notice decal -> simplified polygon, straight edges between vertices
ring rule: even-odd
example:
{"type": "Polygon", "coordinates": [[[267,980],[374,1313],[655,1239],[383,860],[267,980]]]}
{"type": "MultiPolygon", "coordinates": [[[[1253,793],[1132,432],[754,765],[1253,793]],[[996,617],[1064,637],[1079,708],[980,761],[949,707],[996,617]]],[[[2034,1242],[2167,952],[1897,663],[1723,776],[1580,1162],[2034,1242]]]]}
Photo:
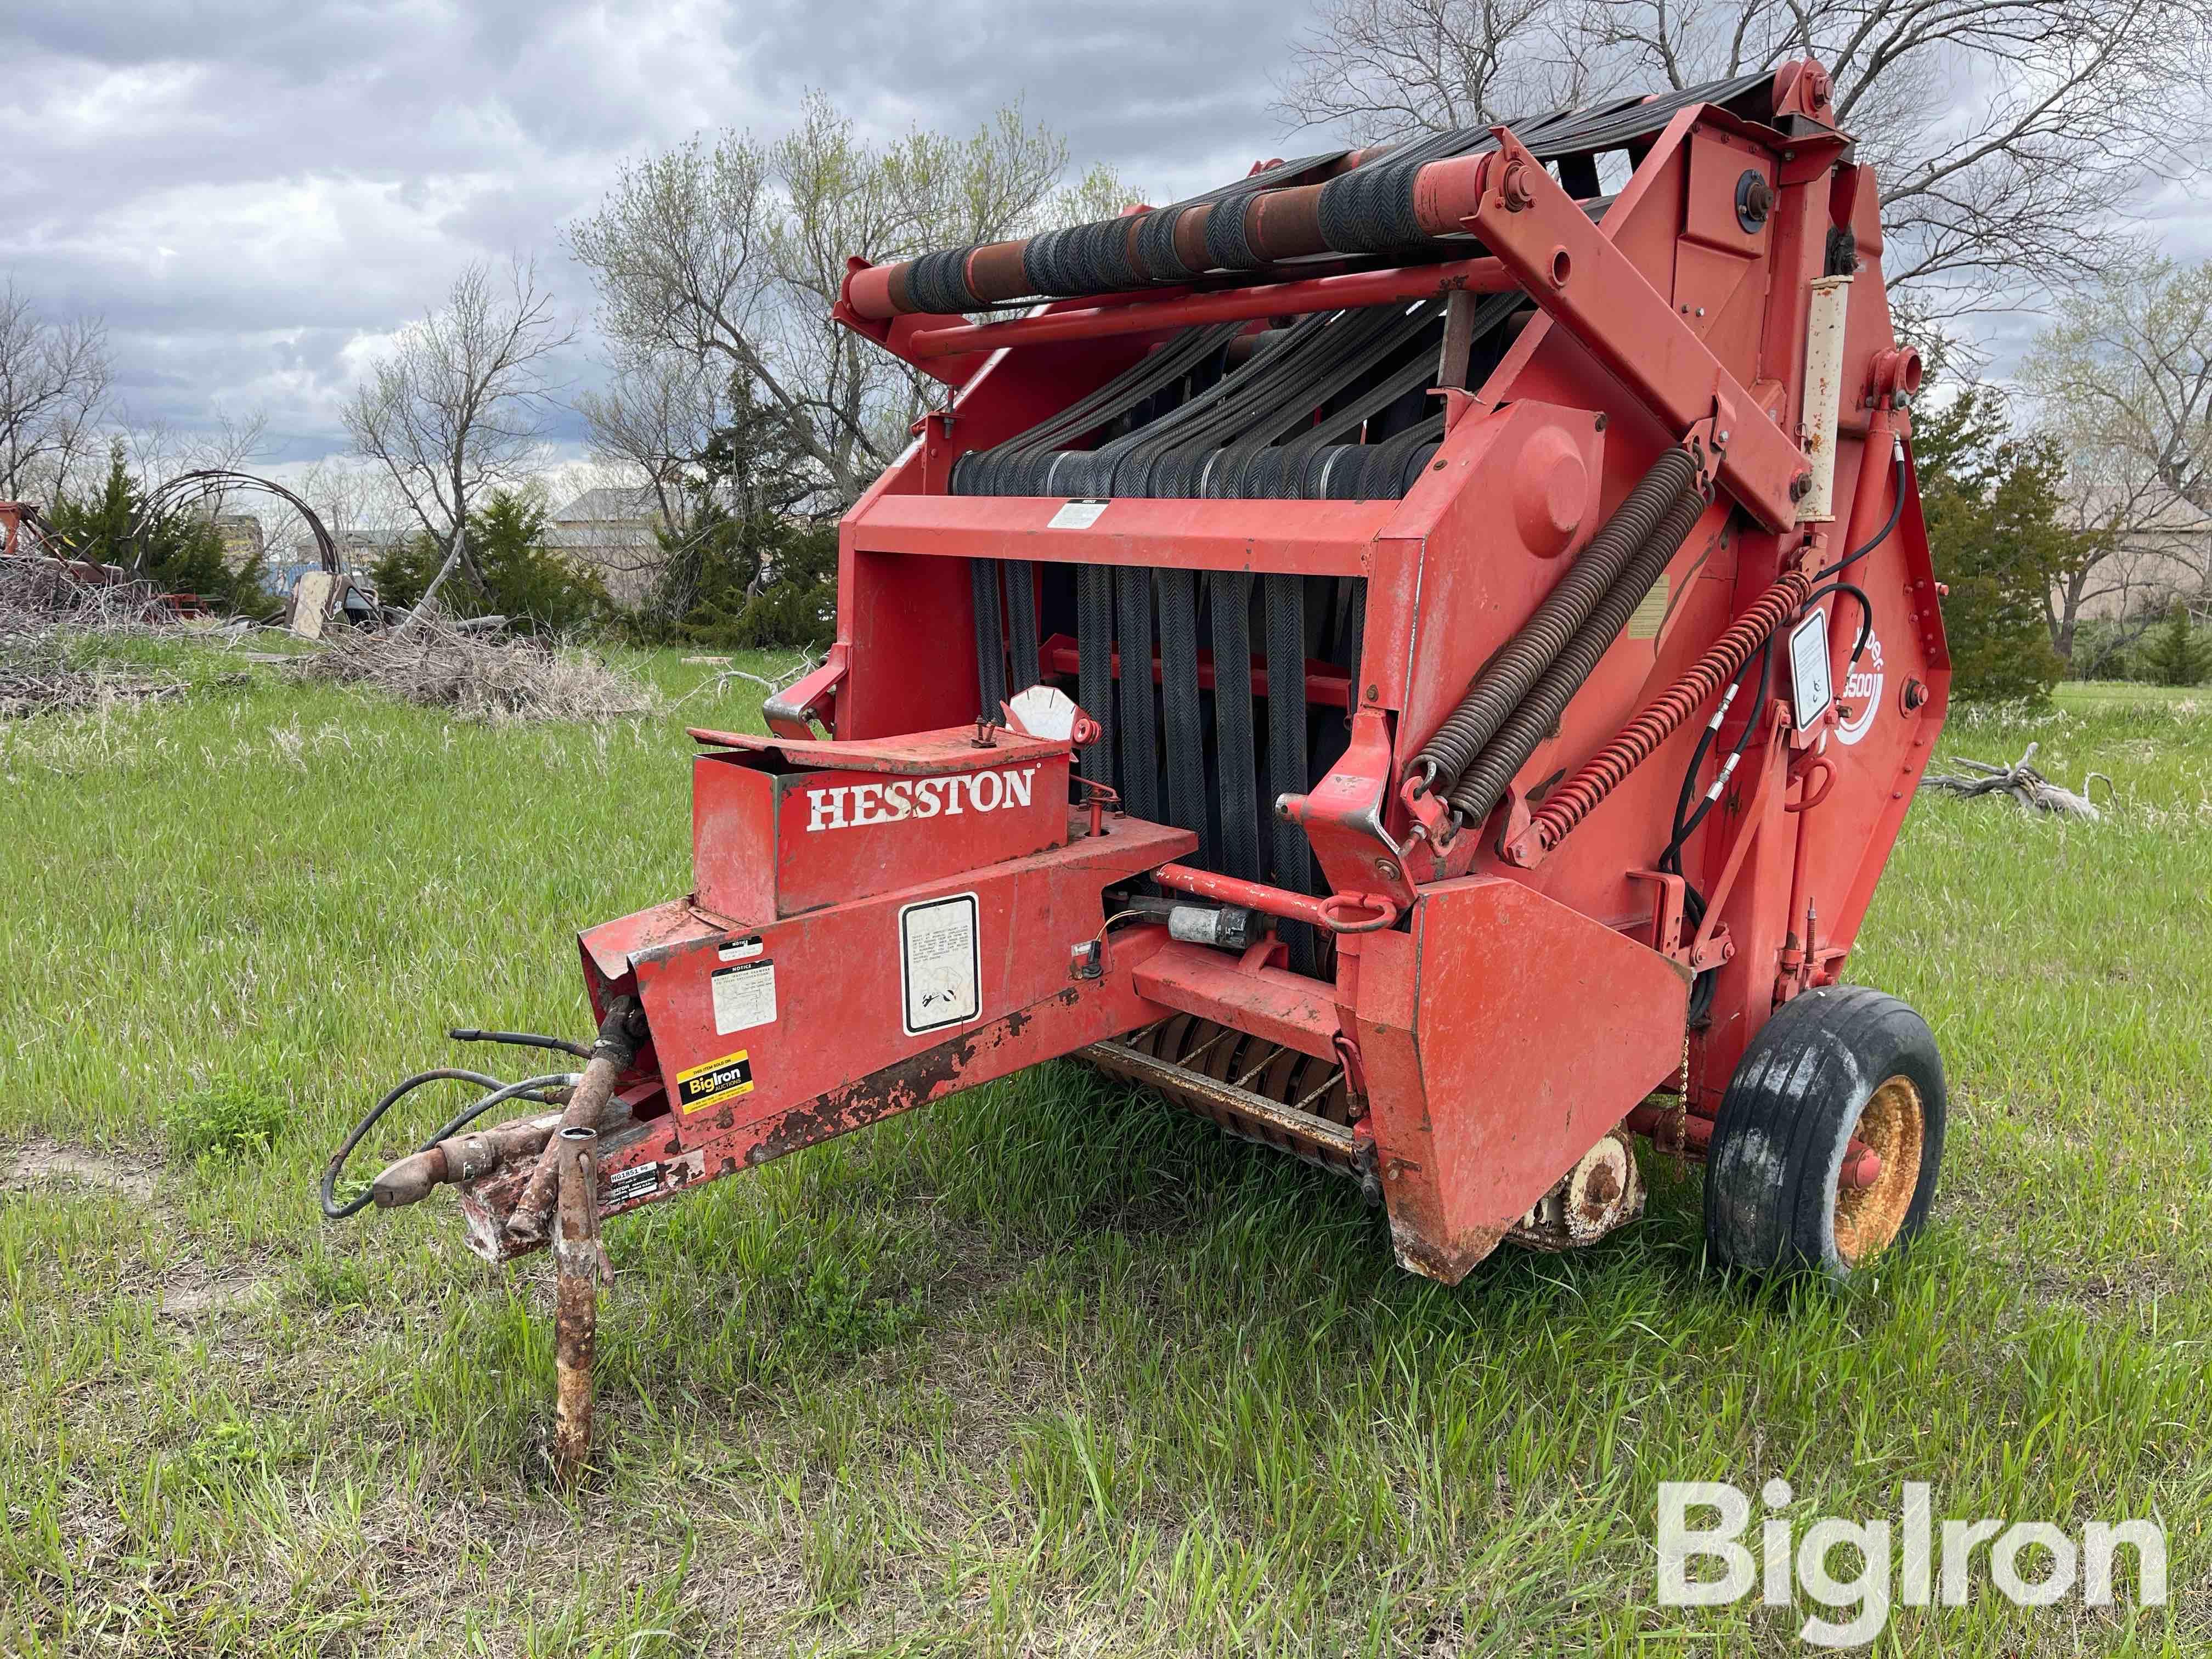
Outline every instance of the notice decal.
{"type": "Polygon", "coordinates": [[[977,898],[971,893],[903,907],[899,915],[903,1030],[909,1036],[974,1020],[980,1012],[980,955],[977,898]]]}
{"type": "Polygon", "coordinates": [[[774,1023],[777,1017],[775,963],[764,959],[748,964],[733,965],[712,970],[710,976],[713,1012],[717,1035],[727,1035],[774,1023]]]}

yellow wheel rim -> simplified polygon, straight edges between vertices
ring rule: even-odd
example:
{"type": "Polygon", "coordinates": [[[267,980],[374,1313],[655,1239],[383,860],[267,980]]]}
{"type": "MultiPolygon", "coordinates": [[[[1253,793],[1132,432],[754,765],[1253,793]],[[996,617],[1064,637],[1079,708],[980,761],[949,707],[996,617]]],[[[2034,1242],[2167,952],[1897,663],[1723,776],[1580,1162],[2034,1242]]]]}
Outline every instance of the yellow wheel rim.
{"type": "Polygon", "coordinates": [[[1855,1267],[1880,1255],[1895,1241],[1911,1205],[1920,1176],[1924,1131],[1923,1107],[1917,1088],[1908,1078],[1899,1074],[1883,1081],[1869,1100],[1856,1126],[1856,1138],[1881,1158],[1881,1173],[1872,1186],[1857,1188],[1838,1182],[1833,1233],[1837,1251],[1846,1265],[1855,1267]]]}

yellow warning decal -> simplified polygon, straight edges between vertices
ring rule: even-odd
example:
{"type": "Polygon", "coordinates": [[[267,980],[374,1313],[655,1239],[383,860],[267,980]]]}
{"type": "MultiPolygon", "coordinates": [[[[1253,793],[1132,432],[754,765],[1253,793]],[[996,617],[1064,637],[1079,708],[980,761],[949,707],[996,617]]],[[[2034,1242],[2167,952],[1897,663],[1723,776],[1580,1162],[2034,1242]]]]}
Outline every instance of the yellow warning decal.
{"type": "Polygon", "coordinates": [[[682,1112],[688,1115],[751,1091],[754,1086],[748,1051],[738,1051],[726,1057],[678,1073],[676,1078],[677,1101],[682,1112]]]}

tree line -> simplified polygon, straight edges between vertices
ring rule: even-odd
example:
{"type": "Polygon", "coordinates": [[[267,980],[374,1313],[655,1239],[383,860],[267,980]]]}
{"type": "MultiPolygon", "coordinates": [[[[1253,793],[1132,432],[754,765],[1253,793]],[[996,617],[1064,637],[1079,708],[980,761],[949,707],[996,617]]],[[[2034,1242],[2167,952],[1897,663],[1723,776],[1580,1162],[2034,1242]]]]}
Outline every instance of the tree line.
{"type": "MultiPolygon", "coordinates": [[[[1380,142],[1771,68],[1810,52],[1835,72],[1838,116],[1881,179],[1886,267],[1902,325],[1947,371],[1915,412],[1917,467],[1965,695],[2037,696],[2063,672],[2160,672],[2185,608],[2212,599],[2212,268],[2159,260],[2126,208],[2147,181],[2182,167],[2173,136],[2204,109],[2212,0],[1324,0],[1297,40],[1275,105],[1286,129],[1323,125],[1351,143],[1380,142]],[[2049,319],[2008,388],[1984,383],[1966,341],[1975,313],[2026,302],[2049,319]]],[[[605,362],[595,388],[568,396],[558,378],[579,334],[528,262],[473,265],[379,358],[343,409],[352,447],[404,521],[379,569],[392,594],[589,626],[612,615],[603,584],[547,545],[544,506],[525,489],[557,408],[581,416],[592,458],[650,511],[653,538],[632,551],[621,625],[641,638],[743,643],[824,639],[834,605],[834,519],[899,452],[931,395],[927,380],[827,319],[852,252],[883,260],[1110,216],[1135,197],[1109,170],[1073,171],[1064,139],[1010,108],[963,137],[918,130],[878,142],[817,94],[783,134],[724,130],[633,160],[565,240],[592,285],[605,362]]],[[[95,445],[109,371],[96,325],[40,323],[11,290],[0,318],[0,489],[33,475],[68,476],[95,445]]]]}

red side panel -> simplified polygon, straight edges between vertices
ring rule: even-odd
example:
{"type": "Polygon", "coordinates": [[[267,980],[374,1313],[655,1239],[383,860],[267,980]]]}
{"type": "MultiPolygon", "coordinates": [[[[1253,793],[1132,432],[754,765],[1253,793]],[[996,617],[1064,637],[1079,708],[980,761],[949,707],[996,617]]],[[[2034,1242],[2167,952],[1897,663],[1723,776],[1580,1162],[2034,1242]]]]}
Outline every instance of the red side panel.
{"type": "Polygon", "coordinates": [[[1510,880],[1476,877],[1424,889],[1408,934],[1381,933],[1363,941],[1358,1012],[1360,1045],[1372,1093],[1374,1132],[1395,1242],[1403,1266],[1450,1284],[1461,1279],[1589,1148],[1680,1065],[1688,986],[1685,974],[1657,953],[1510,880]]]}

